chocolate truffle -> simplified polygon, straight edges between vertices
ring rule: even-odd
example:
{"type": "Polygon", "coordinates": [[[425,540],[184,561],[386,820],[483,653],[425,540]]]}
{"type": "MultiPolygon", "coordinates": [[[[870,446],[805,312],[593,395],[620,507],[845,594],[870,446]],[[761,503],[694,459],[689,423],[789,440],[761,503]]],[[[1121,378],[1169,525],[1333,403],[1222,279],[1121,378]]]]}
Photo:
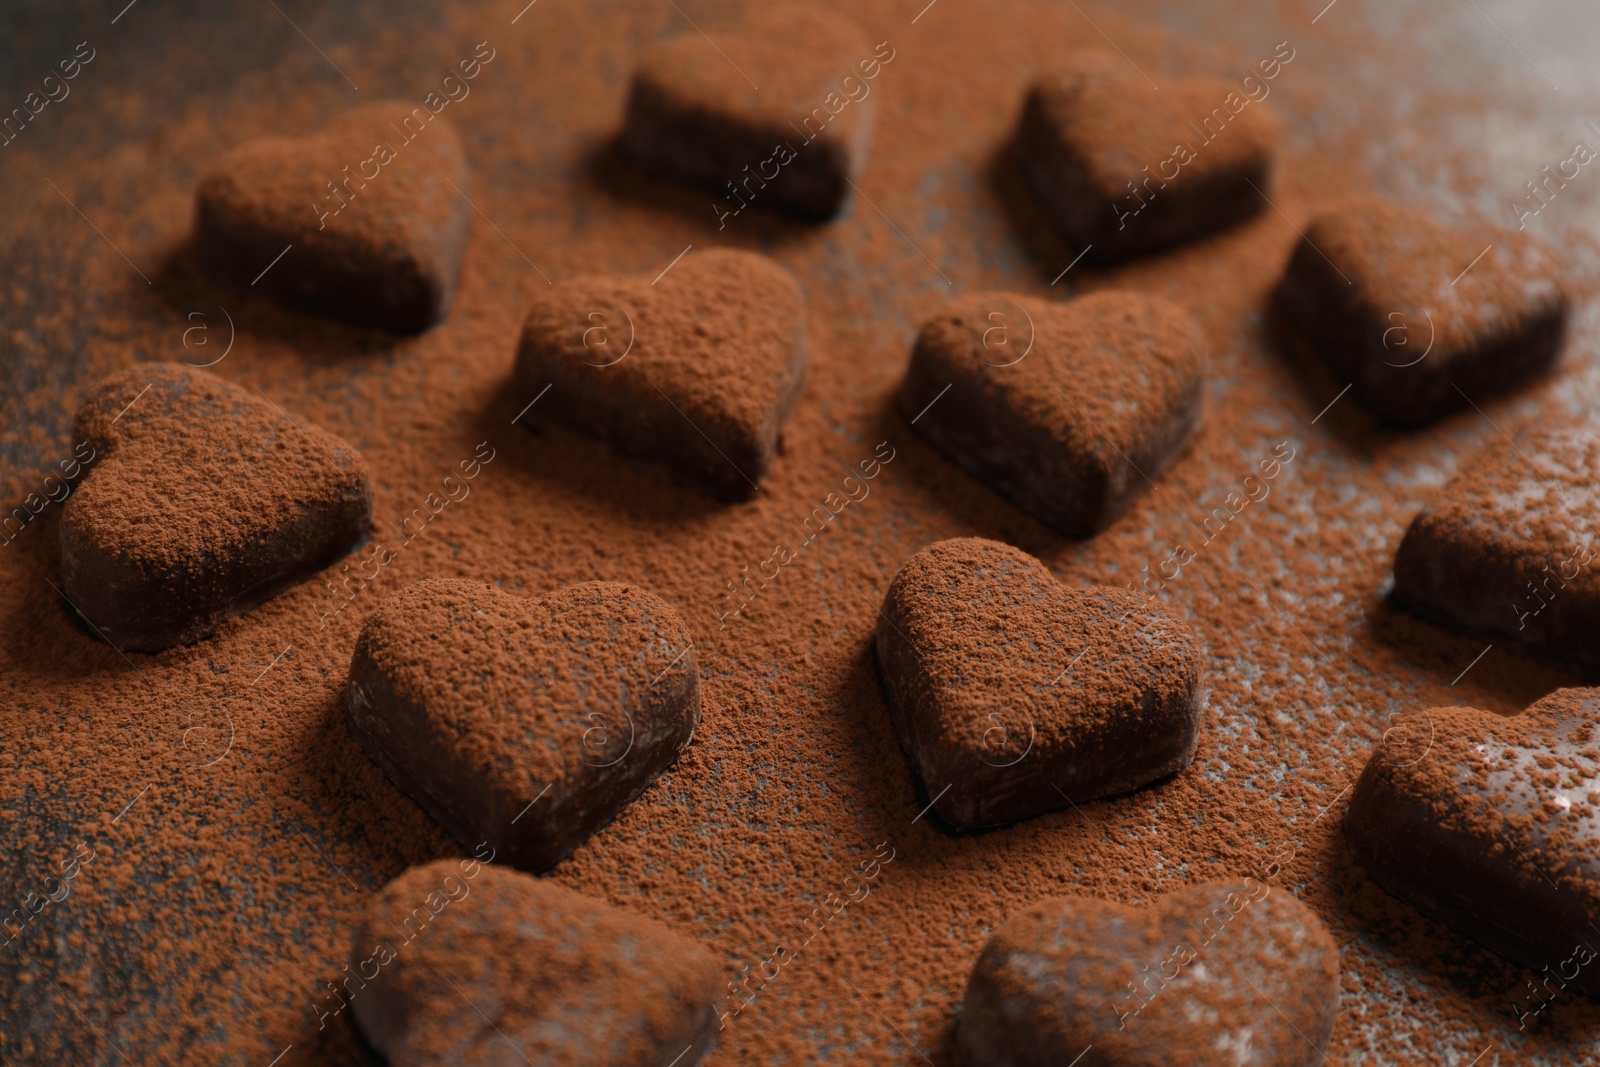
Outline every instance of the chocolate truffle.
{"type": "Polygon", "coordinates": [[[1562,421],[1525,428],[1512,444],[1496,434],[1412,520],[1395,556],[1393,598],[1397,603],[1440,625],[1586,673],[1600,672],[1600,648],[1593,637],[1600,628],[1600,569],[1594,562],[1596,533],[1593,523],[1600,480],[1600,435],[1586,425],[1562,421]]]}
{"type": "Polygon", "coordinates": [[[546,881],[472,860],[442,860],[405,870],[373,899],[356,935],[344,990],[361,1034],[395,1067],[441,1064],[481,1067],[528,1063],[548,1067],[689,1067],[702,1061],[715,1042],[720,969],[701,944],[664,926],[546,881]]]}
{"type": "Polygon", "coordinates": [[[401,333],[422,332],[444,317],[456,285],[472,209],[465,199],[467,169],[461,144],[449,121],[424,107],[388,100],[355,108],[336,117],[319,133],[305,137],[266,137],[246,142],[223,155],[201,179],[196,192],[195,246],[204,268],[244,289],[266,293],[299,309],[401,333]]]}
{"type": "Polygon", "coordinates": [[[1104,1067],[1108,1065],[1167,1064],[1176,1067],[1307,1067],[1324,1062],[1340,996],[1338,947],[1320,919],[1288,893],[1247,877],[1237,882],[1208,882],[1176,890],[1141,908],[1075,896],[1044,900],[1005,920],[986,944],[969,980],[959,1022],[958,1041],[966,1067],[1104,1067]]]}
{"type": "Polygon", "coordinates": [[[1417,426],[1512,389],[1554,366],[1563,345],[1568,310],[1559,253],[1527,234],[1487,225],[1470,228],[1448,227],[1415,210],[1372,196],[1338,202],[1309,221],[1276,293],[1291,326],[1341,382],[1351,382],[1354,397],[1381,420],[1399,426],[1417,426]]]}
{"type": "Polygon", "coordinates": [[[1124,58],[1111,52],[1079,51],[1033,83],[1027,93],[1014,145],[1023,173],[1066,239],[1092,259],[1121,260],[1201,236],[1251,217],[1264,209],[1281,125],[1266,104],[1249,98],[1238,83],[1222,79],[1162,77],[1159,91],[1124,58]]]}
{"type": "Polygon", "coordinates": [[[753,496],[780,449],[780,429],[798,399],[807,353],[805,307],[797,283],[785,269],[766,257],[746,252],[718,250],[686,255],[656,281],[603,276],[563,280],[537,294],[521,332],[513,383],[524,426],[560,425],[599,439],[626,455],[665,464],[676,477],[722,500],[741,500],[753,496]]]}
{"type": "Polygon", "coordinates": [[[1562,689],[1542,699],[1521,714],[1510,717],[1469,707],[1437,708],[1402,716],[1386,733],[1366,765],[1352,793],[1343,828],[1353,857],[1379,886],[1490,949],[1557,982],[1550,993],[1569,985],[1589,995],[1600,995],[1599,933],[1593,923],[1600,914],[1600,761],[1600,689],[1562,689]]]}
{"type": "Polygon", "coordinates": [[[896,401],[912,427],[954,462],[1034,518],[1071,538],[1087,538],[1108,526],[1183,452],[1202,420],[1204,334],[1190,315],[1162,298],[1111,289],[1061,304],[1008,293],[982,293],[954,300],[922,327],[896,401]]]}
{"type": "Polygon", "coordinates": [[[873,49],[860,29],[845,16],[796,4],[755,5],[740,32],[703,34],[691,30],[648,48],[635,72],[628,98],[622,148],[637,164],[659,177],[699,187],[715,194],[710,207],[723,228],[747,206],[770,207],[819,221],[835,214],[849,192],[849,183],[862,169],[871,135],[876,104],[872,82],[895,53],[886,42],[873,49]]]}
{"type": "Polygon", "coordinates": [[[640,794],[688,745],[701,715],[699,676],[689,635],[673,608],[637,586],[589,581],[534,598],[516,596],[481,582],[431,577],[386,599],[364,623],[352,660],[345,708],[350,729],[367,754],[433,818],[469,849],[487,842],[510,865],[537,873],[557,863],[640,794]]]}
{"type": "Polygon", "coordinates": [[[1188,766],[1196,749],[1203,701],[1198,643],[1186,624],[1161,602],[1109,587],[1068,588],[1060,584],[1038,560],[1008,545],[976,538],[941,541],[912,556],[895,576],[885,599],[875,638],[878,661],[894,726],[940,818],[958,827],[994,825],[1137,788],[1188,766]]]}
{"type": "Polygon", "coordinates": [[[97,384],[76,416],[76,438],[89,442],[98,459],[78,489],[64,503],[60,530],[63,588],[66,598],[100,636],[123,651],[155,651],[208,637],[228,614],[247,611],[297,580],[337,559],[371,527],[372,502],[366,463],[350,444],[315,427],[295,422],[264,398],[202,370],[155,362],[131,367],[97,384]]]}

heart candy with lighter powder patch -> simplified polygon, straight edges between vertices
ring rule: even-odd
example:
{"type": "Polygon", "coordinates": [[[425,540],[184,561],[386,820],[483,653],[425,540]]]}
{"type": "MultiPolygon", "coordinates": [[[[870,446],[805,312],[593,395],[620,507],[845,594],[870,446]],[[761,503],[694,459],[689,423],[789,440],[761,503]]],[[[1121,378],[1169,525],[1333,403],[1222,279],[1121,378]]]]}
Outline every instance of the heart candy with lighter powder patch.
{"type": "Polygon", "coordinates": [[[1291,895],[1248,877],[1238,882],[1207,882],[1179,889],[1141,907],[1073,896],[1042,901],[1005,920],[987,942],[969,978],[959,1020],[958,1041],[966,1067],[1106,1067],[1110,1065],[1165,1064],[1174,1067],[1306,1067],[1323,1062],[1337,1012],[1340,992],[1338,947],[1322,921],[1291,895]]]}
{"type": "Polygon", "coordinates": [[[1413,518],[1395,554],[1393,598],[1396,603],[1442,626],[1585,673],[1600,671],[1600,566],[1594,562],[1598,532],[1594,522],[1600,498],[1600,434],[1584,422],[1544,418],[1508,439],[1493,436],[1413,518]]]}
{"type": "Polygon", "coordinates": [[[941,819],[960,827],[995,825],[1133,789],[1181,770],[1194,758],[1203,701],[1198,643],[1187,625],[1162,602],[1108,587],[1071,588],[1061,584],[1038,560],[1006,544],[970,538],[941,541],[912,556],[897,573],[885,598],[876,635],[878,662],[896,731],[941,819]]]}
{"type": "Polygon", "coordinates": [[[558,862],[642,793],[686,748],[700,719],[700,680],[688,632],[674,609],[644,589],[612,582],[585,582],[537,597],[520,597],[481,582],[431,577],[386,599],[364,623],[351,663],[345,706],[350,732],[390,779],[467,848],[487,841],[510,865],[536,873],[558,862]]]}
{"type": "Polygon", "coordinates": [[[897,398],[899,409],[915,430],[958,465],[1041,522],[1070,537],[1088,538],[1112,523],[1183,452],[1201,424],[1205,338],[1191,315],[1164,299],[1110,289],[1061,304],[1009,293],[981,293],[956,299],[923,325],[897,398]]]}
{"type": "Polygon", "coordinates": [[[207,637],[231,614],[243,613],[345,553],[372,525],[371,491],[365,461],[349,443],[316,427],[295,422],[265,398],[203,370],[157,362],[120,371],[95,387],[76,416],[76,437],[92,447],[99,460],[64,505],[60,530],[63,592],[99,635],[121,650],[155,651],[207,637]]]}
{"type": "Polygon", "coordinates": [[[240,288],[267,293],[296,308],[402,333],[422,332],[444,317],[456,285],[470,220],[465,155],[450,122],[429,108],[391,100],[354,108],[333,119],[322,131],[307,137],[265,137],[229,150],[201,179],[196,190],[195,243],[201,264],[240,288]]]}
{"type": "Polygon", "coordinates": [[[860,28],[840,13],[792,3],[752,5],[744,25],[735,32],[686,32],[647,49],[632,80],[621,147],[639,165],[657,176],[705,189],[714,195],[710,206],[722,230],[748,206],[780,209],[813,220],[835,215],[864,164],[876,107],[872,82],[896,53],[886,41],[872,49],[860,28]]]}
{"type": "Polygon", "coordinates": [[[692,1067],[705,1059],[717,1037],[720,966],[698,941],[664,925],[541,879],[472,860],[442,860],[408,869],[372,898],[356,935],[342,995],[329,995],[317,1008],[325,1016],[351,1010],[365,1038],[395,1067],[448,1064],[460,1067],[504,1067],[523,1063],[549,1067],[692,1067]]]}
{"type": "Polygon", "coordinates": [[[1379,886],[1490,949],[1559,983],[1600,996],[1600,965],[1594,964],[1600,943],[1600,703],[1600,689],[1560,689],[1513,717],[1469,707],[1436,708],[1400,717],[1374,752],[1353,789],[1343,828],[1352,856],[1379,886]]]}
{"type": "Polygon", "coordinates": [[[779,451],[781,426],[797,402],[807,355],[806,310],[795,278],[769,258],[748,252],[718,250],[684,255],[654,279],[602,276],[563,280],[536,294],[521,333],[514,376],[520,423],[530,426],[557,424],[598,439],[625,455],[665,464],[676,477],[723,500],[753,497],[779,451]]]}

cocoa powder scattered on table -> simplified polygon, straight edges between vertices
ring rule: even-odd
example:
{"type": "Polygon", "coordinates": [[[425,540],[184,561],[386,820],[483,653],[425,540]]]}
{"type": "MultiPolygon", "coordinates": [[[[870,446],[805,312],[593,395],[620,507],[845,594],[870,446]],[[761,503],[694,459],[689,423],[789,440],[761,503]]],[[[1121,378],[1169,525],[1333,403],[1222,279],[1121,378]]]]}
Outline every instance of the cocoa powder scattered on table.
{"type": "MultiPolygon", "coordinates": [[[[1519,1033],[1510,1008],[1525,974],[1389,897],[1349,863],[1337,826],[1344,790],[1395,713],[1457,702],[1510,713],[1569,679],[1408,617],[1380,597],[1396,543],[1423,496],[1496,431],[1471,410],[1418,435],[1381,433],[1345,398],[1312,423],[1345,384],[1295,369],[1275,351],[1263,309],[1302,224],[1319,202],[1369,187],[1450,217],[1470,204],[1492,210],[1524,179],[1483,155],[1481,115],[1512,123],[1535,116],[1527,71],[1511,90],[1410,16],[1341,4],[1313,27],[1303,4],[1266,2],[1226,18],[1168,14],[1169,35],[1112,11],[1026,3],[938,3],[912,26],[906,4],[861,0],[848,13],[898,53],[872,86],[879,105],[873,151],[845,217],[817,227],[747,210],[719,234],[703,197],[619,167],[610,149],[639,49],[684,25],[667,6],[537,4],[513,27],[502,8],[296,20],[369,90],[419,100],[443,69],[488,36],[500,55],[450,113],[473,168],[475,214],[459,291],[443,326],[406,340],[300,316],[208,282],[185,257],[195,179],[244,133],[305,134],[352,100],[350,88],[286,28],[280,58],[223,76],[172,15],[133,9],[175,35],[143,60],[106,50],[35,142],[7,147],[5,186],[34,208],[6,222],[8,277],[0,292],[11,371],[1,443],[17,500],[72,451],[70,412],[98,376],[144,358],[216,359],[228,333],[211,309],[211,350],[182,347],[192,308],[226,308],[238,336],[217,372],[358,446],[371,466],[378,525],[411,514],[482,441],[498,458],[323,629],[326,588],[308,580],[196,646],[126,659],[95,639],[58,595],[55,504],[0,550],[0,805],[8,830],[0,865],[6,912],[29,920],[0,946],[0,1057],[19,1063],[366,1063],[371,1055],[343,1019],[318,1030],[317,999],[339,975],[370,894],[409,865],[461,853],[355,746],[339,707],[360,620],[379,598],[427,576],[471,577],[529,595],[596,578],[656,589],[688,621],[705,678],[705,720],[679,764],[548,877],[704,940],[747,1007],[724,1028],[709,1063],[954,1063],[955,1011],[973,962],[995,924],[1040,898],[1070,892],[1138,904],[1182,883],[1262,874],[1318,911],[1340,943],[1343,998],[1331,1063],[1458,1062],[1583,1062],[1600,1007],[1566,997],[1519,1033]],[[1167,784],[981,834],[955,835],[935,822],[894,737],[869,650],[883,591],[899,564],[926,543],[953,536],[990,536],[1036,554],[1066,583],[1139,584],[1182,540],[1194,554],[1158,593],[1189,617],[1206,648],[1210,700],[1195,764],[1167,784]],[[1109,531],[1084,544],[1052,536],[919,442],[892,406],[916,327],[955,292],[1003,289],[1057,299],[1111,284],[1166,296],[1193,313],[1209,337],[1207,423],[1190,451],[1109,531]],[[654,276],[688,244],[764,250],[795,272],[808,297],[812,354],[808,380],[762,495],[721,506],[578,438],[525,434],[507,389],[517,330],[543,279],[606,271],[654,276]],[[1271,89],[1286,134],[1275,207],[1242,227],[1111,272],[1072,262],[1001,158],[1025,86],[1060,48],[1099,42],[1098,26],[1146,73],[1242,74],[1285,37],[1299,53],[1271,89]],[[882,440],[899,451],[873,489],[720,633],[724,586],[882,440]],[[1297,456],[1247,510],[1225,502],[1285,440],[1297,456]],[[896,851],[864,896],[840,907],[845,878],[883,842],[896,851]],[[148,286],[45,182],[47,174],[152,281],[148,286]],[[807,945],[800,923],[820,908],[833,917],[807,945]],[[799,953],[775,970],[775,944],[799,953]]],[[[1544,407],[1582,409],[1595,393],[1591,329],[1581,320],[1559,374],[1485,410],[1502,427],[1544,407]]],[[[1598,257],[1575,229],[1588,193],[1577,184],[1537,220],[1563,236],[1584,296],[1598,257]]],[[[734,24],[736,4],[692,8],[700,25],[734,24]]]]}

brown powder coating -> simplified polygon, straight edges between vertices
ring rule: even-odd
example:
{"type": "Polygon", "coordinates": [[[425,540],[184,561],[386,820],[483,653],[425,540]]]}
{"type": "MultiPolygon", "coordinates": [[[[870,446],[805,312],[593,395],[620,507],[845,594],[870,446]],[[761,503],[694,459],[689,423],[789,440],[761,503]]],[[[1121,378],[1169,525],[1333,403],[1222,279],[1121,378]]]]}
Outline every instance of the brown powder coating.
{"type": "Polygon", "coordinates": [[[1305,1067],[1323,1062],[1339,1004],[1339,955],[1336,941],[1315,913],[1288,894],[1250,878],[1186,886],[1140,908],[1075,896],[1042,901],[1005,920],[987,943],[969,980],[958,1035],[966,1067],[1137,1067],[1158,1063],[1182,1067],[1305,1067]]]}
{"type": "Polygon", "coordinates": [[[1076,51],[1029,87],[1014,142],[1020,163],[1039,200],[1069,242],[1096,260],[1115,260],[1135,256],[1219,230],[1259,213],[1265,206],[1281,124],[1267,105],[1250,101],[1237,83],[1217,78],[1163,78],[1159,88],[1114,52],[1076,51]]]}
{"type": "Polygon", "coordinates": [[[1061,305],[1013,293],[979,293],[953,301],[922,326],[898,398],[900,411],[913,427],[961,467],[1042,522],[1071,537],[1088,537],[1110,525],[1184,450],[1201,424],[1205,338],[1194,318],[1168,300],[1132,292],[1103,291],[1061,305]]]}
{"type": "MultiPolygon", "coordinates": [[[[1600,910],[1600,690],[1566,688],[1538,701],[1522,714],[1509,717],[1474,708],[1437,708],[1404,716],[1389,731],[1361,774],[1343,824],[1353,857],[1384,888],[1477,941],[1535,970],[1561,968],[1578,947],[1594,962],[1600,937],[1593,924],[1600,910]]],[[[1592,995],[1600,995],[1600,967],[1587,966],[1559,978],[1592,995]]]]}
{"type": "Polygon", "coordinates": [[[385,600],[365,621],[352,661],[346,707],[350,729],[365,751],[438,822],[468,848],[487,841],[514,867],[536,872],[554,865],[630,802],[686,748],[701,717],[700,685],[690,637],[676,611],[640,587],[587,581],[538,598],[514,596],[485,583],[429,578],[385,600]]]}
{"type": "Polygon", "coordinates": [[[62,592],[94,632],[120,650],[155,651],[209,636],[227,613],[246,611],[343,554],[371,525],[372,502],[367,465],[346,441],[315,427],[296,423],[267,399],[201,370],[159,362],[132,368],[107,378],[92,390],[76,418],[75,437],[90,444],[98,462],[63,507],[60,529],[62,592]]]}
{"type": "Polygon", "coordinates": [[[1115,588],[1062,586],[1037,559],[1008,545],[976,538],[942,541],[916,554],[899,569],[885,599],[875,644],[888,702],[901,743],[916,765],[935,811],[948,822],[963,827],[999,824],[1135,788],[1184,768],[1193,760],[1201,716],[1200,649],[1188,626],[1164,605],[1115,588]]]}
{"type": "Polygon", "coordinates": [[[1507,391],[1548,370],[1561,354],[1568,314],[1562,257],[1555,249],[1528,234],[1482,223],[1466,227],[1445,226],[1420,211],[1377,197],[1355,197],[1331,205],[1312,218],[1287,267],[1276,297],[1301,337],[1341,381],[1353,381],[1353,395],[1381,419],[1400,426],[1417,426],[1507,391]]]}
{"type": "Polygon", "coordinates": [[[1395,555],[1393,597],[1400,604],[1440,625],[1566,665],[1578,673],[1600,672],[1600,567],[1594,566],[1595,516],[1600,473],[1600,436],[1586,424],[1561,420],[1559,425],[1531,425],[1516,435],[1516,448],[1491,444],[1464,462],[1460,470],[1413,519],[1395,555]]]}
{"type": "Polygon", "coordinates": [[[665,463],[678,477],[722,499],[743,500],[755,494],[779,451],[781,426],[797,402],[808,352],[805,304],[793,276],[768,258],[745,252],[719,250],[686,255],[657,280],[590,276],[557,283],[536,297],[527,313],[517,351],[514,385],[517,408],[532,404],[518,420],[525,425],[557,424],[596,437],[629,456],[665,463]],[[536,403],[547,387],[554,393],[548,403],[536,403]]]}
{"type": "Polygon", "coordinates": [[[753,4],[741,31],[709,36],[722,58],[692,29],[646,49],[632,78],[621,146],[634,161],[656,177],[687,183],[715,194],[711,210],[720,219],[749,203],[819,220],[835,215],[865,163],[876,107],[869,83],[892,52],[873,52],[864,33],[848,18],[804,4],[753,4]]]}
{"type": "MultiPolygon", "coordinates": [[[[719,232],[703,196],[606,163],[642,50],[689,24],[660,0],[536,4],[475,1],[279,5],[357,83],[359,94],[269,6],[137,4],[108,29],[116,8],[68,0],[25,16],[0,4],[21,84],[91,35],[101,56],[0,155],[0,180],[16,209],[2,214],[0,474],[16,503],[75,452],[71,415],[101,376],[153,357],[213,361],[238,337],[215,373],[354,443],[369,463],[378,530],[413,514],[485,439],[496,458],[381,571],[366,565],[371,542],[324,573],[351,601],[333,617],[322,580],[296,585],[201,643],[127,661],[84,629],[60,597],[55,502],[0,544],[0,920],[0,1058],[13,1065],[374,1066],[348,1010],[318,1028],[373,893],[409,867],[464,852],[350,737],[342,700],[362,619],[384,597],[430,576],[481,580],[529,597],[598,578],[647,586],[675,607],[695,635],[706,717],[678,763],[542,879],[685,932],[722,966],[724,1025],[707,1065],[955,1067],[962,991],[988,936],[1011,914],[1065,893],[1135,906],[1186,885],[1252,874],[1316,911],[1340,944],[1341,1005],[1327,1059],[1338,1066],[1579,1067],[1597,1058],[1600,1004],[1567,991],[1520,1029],[1512,1001],[1535,976],[1386,893],[1351,861],[1339,823],[1369,749],[1401,711],[1454,704],[1518,711],[1571,677],[1418,620],[1380,595],[1407,523],[1467,457],[1531,415],[1589,414],[1600,396],[1593,330],[1573,329],[1569,354],[1552,377],[1414,435],[1381,429],[1329,376],[1282,358],[1262,319],[1304,223],[1334,196],[1371,189],[1437,213],[1500,212],[1597,111],[1576,33],[1533,39],[1484,8],[1563,88],[1556,95],[1469,5],[1358,4],[1263,0],[1242,12],[1236,0],[952,3],[858,0],[832,5],[899,51],[873,85],[880,112],[871,160],[848,215],[821,227],[749,210],[719,232]],[[872,646],[884,592],[899,566],[929,543],[972,535],[1015,544],[1068,584],[1146,587],[1188,622],[1205,647],[1208,700],[1194,764],[1163,782],[978,834],[954,834],[925,807],[876,678],[872,646]],[[1206,432],[1116,523],[1088,542],[1063,539],[960,470],[907,428],[894,403],[918,329],[952,295],[996,290],[1059,298],[1104,288],[1145,291],[1185,307],[1207,337],[1206,432]],[[690,244],[765,251],[804,285],[814,346],[806,384],[759,497],[727,507],[579,439],[512,427],[511,357],[527,307],[552,279],[599,273],[653,278],[690,244]],[[236,139],[315,130],[358,94],[418,99],[486,36],[500,55],[447,112],[473,159],[475,219],[450,317],[416,338],[364,331],[209,283],[186,256],[197,177],[236,139]],[[1029,82],[1072,42],[1100,42],[1099,28],[1152,78],[1242,75],[1287,37],[1300,52],[1270,87],[1287,133],[1272,209],[1228,232],[1108,271],[1075,257],[998,164],[1029,82]],[[723,628],[729,588],[757,570],[884,440],[880,474],[723,628]],[[65,899],[51,875],[90,850],[65,899]],[[72,204],[156,284],[149,287],[72,204]]],[[[1591,165],[1528,225],[1572,254],[1574,295],[1593,286],[1600,184],[1591,165]]],[[[676,2],[708,34],[739,23],[741,0],[676,2]]]]}
{"type": "Polygon", "coordinates": [[[195,246],[203,267],[241,287],[260,288],[294,307],[401,332],[426,330],[444,316],[455,288],[471,216],[465,155],[451,121],[423,107],[392,99],[348,110],[311,137],[261,137],[230,150],[201,178],[195,193],[195,246]]]}
{"type": "Polygon", "coordinates": [[[703,1059],[714,1041],[716,1018],[709,1006],[717,991],[720,968],[699,944],[669,928],[528,875],[468,861],[441,860],[405,871],[372,900],[355,940],[349,971],[358,975],[349,1003],[365,1037],[396,1067],[496,1067],[522,1062],[548,1067],[692,1067],[703,1059]]]}

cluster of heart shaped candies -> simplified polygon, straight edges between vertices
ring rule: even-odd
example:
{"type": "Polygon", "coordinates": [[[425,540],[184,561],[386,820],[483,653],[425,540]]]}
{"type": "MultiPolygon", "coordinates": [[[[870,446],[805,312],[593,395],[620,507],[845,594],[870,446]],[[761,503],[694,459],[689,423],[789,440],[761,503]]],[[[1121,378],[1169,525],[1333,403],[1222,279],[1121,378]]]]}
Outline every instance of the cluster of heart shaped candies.
{"type": "MultiPolygon", "coordinates": [[[[719,968],[692,940],[535,879],[614,817],[684,752],[700,719],[701,689],[692,636],[673,608],[640,586],[592,581],[528,599],[480,582],[433,577],[394,594],[365,619],[349,670],[348,729],[388,776],[480,859],[413,868],[377,897],[355,947],[366,985],[354,1013],[375,1048],[403,1062],[487,1062],[476,1032],[412,1026],[452,973],[495,987],[498,1026],[539,1063],[698,1063],[718,1029],[719,968]]],[[[1139,789],[1190,765],[1205,706],[1199,641],[1176,612],[1155,599],[1108,587],[1064,588],[1039,561],[1006,544],[961,538],[931,545],[904,562],[882,603],[875,650],[894,727],[940,820],[956,828],[989,827],[1139,789]]],[[[206,371],[152,363],[98,385],[78,414],[78,434],[105,457],[65,504],[61,538],[66,593],[112,645],[149,652],[189,642],[346,554],[372,527],[371,479],[356,448],[206,371]]],[[[1039,902],[996,929],[972,973],[958,1044],[970,1064],[1101,1063],[1315,1063],[1328,1041],[1338,1003],[1337,949],[1320,920],[1290,895],[1251,878],[1191,886],[1138,909],[1073,897],[1039,902]]],[[[1062,303],[1003,291],[957,297],[921,326],[896,403],[910,426],[949,460],[1052,529],[1081,540],[1107,528],[1202,431],[1206,357],[1203,333],[1188,313],[1161,298],[1113,288],[1062,303]]],[[[750,499],[772,466],[807,364],[806,305],[794,277],[769,257],[742,251],[698,251],[654,279],[595,277],[557,281],[533,300],[517,343],[511,393],[530,425],[558,423],[724,501],[750,499]]],[[[1530,967],[1567,959],[1600,914],[1595,834],[1596,697],[1565,690],[1511,720],[1466,708],[1419,713],[1388,735],[1356,786],[1346,826],[1353,854],[1389,890],[1530,967]],[[1528,862],[1507,863],[1502,839],[1528,862]]],[[[466,157],[447,119],[401,103],[352,109],[310,139],[252,141],[225,155],[197,187],[196,249],[214,273],[299,308],[405,333],[428,329],[449,313],[471,218],[466,157]]],[[[1309,222],[1276,294],[1292,350],[1313,353],[1382,420],[1415,426],[1519,384],[1554,365],[1568,316],[1555,253],[1519,233],[1461,230],[1370,197],[1332,205],[1309,222]],[[1495,261],[1460,269],[1486,243],[1495,261]]],[[[839,210],[864,163],[875,100],[863,88],[892,57],[839,16],[776,4],[715,41],[732,68],[763,72],[759,97],[687,36],[648,51],[630,93],[621,147],[645,171],[724,195],[719,220],[752,203],[819,218],[839,210]]],[[[1138,256],[1227,227],[1265,206],[1280,127],[1264,104],[1234,107],[1233,83],[1189,78],[1150,96],[1119,57],[1081,52],[1033,84],[1022,107],[1014,158],[1063,236],[1100,261],[1138,256]]],[[[1586,522],[1600,447],[1587,428],[1553,425],[1525,439],[1518,457],[1480,456],[1413,522],[1396,559],[1394,597],[1423,616],[1583,668],[1600,665],[1591,636],[1600,605],[1586,522]]],[[[1600,971],[1566,979],[1600,990],[1600,971]]]]}

